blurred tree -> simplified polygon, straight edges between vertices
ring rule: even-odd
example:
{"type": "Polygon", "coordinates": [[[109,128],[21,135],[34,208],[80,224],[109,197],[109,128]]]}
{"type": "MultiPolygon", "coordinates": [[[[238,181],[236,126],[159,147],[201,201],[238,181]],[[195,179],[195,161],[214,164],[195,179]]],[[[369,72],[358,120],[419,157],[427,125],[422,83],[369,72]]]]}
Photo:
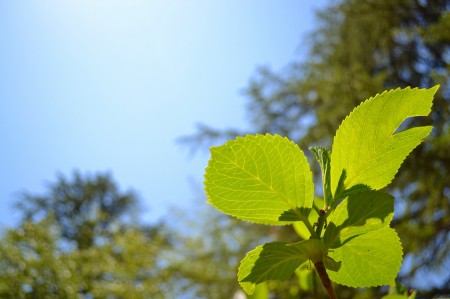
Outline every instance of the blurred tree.
{"type": "Polygon", "coordinates": [[[170,248],[169,234],[163,224],[147,226],[128,220],[129,214],[137,204],[137,197],[131,192],[122,193],[110,176],[100,174],[93,177],[83,177],[76,172],[72,181],[60,176],[57,182],[50,185],[48,194],[41,196],[26,194],[19,206],[24,213],[24,219],[20,226],[6,231],[0,243],[0,297],[5,298],[163,298],[170,297],[173,292],[164,261],[164,252],[170,248]]]}
{"type": "Polygon", "coordinates": [[[25,222],[18,228],[8,230],[0,243],[0,298],[165,298],[170,291],[168,280],[159,264],[161,251],[168,247],[164,237],[153,230],[148,231],[134,227],[127,227],[112,233],[112,242],[107,243],[82,250],[74,249],[68,249],[60,245],[58,231],[55,227],[54,219],[48,218],[38,222],[25,222]]]}
{"type": "Polygon", "coordinates": [[[77,290],[77,281],[71,276],[75,269],[75,265],[63,255],[59,257],[56,256],[57,241],[55,233],[51,226],[53,220],[49,219],[45,219],[37,223],[24,222],[20,228],[8,230],[0,243],[0,298],[76,298],[77,290]]]}
{"type": "Polygon", "coordinates": [[[171,288],[169,278],[165,273],[164,267],[161,263],[164,251],[170,248],[165,235],[161,233],[163,228],[134,227],[130,225],[124,225],[118,230],[112,233],[110,241],[84,250],[74,250],[69,253],[69,257],[72,263],[77,266],[73,275],[78,278],[78,293],[95,298],[163,298],[170,297],[171,288]]]}
{"type": "MultiPolygon", "coordinates": [[[[361,101],[386,89],[409,86],[416,87],[430,87],[436,84],[442,85],[435,99],[431,117],[425,120],[418,118],[410,120],[403,125],[432,123],[434,130],[427,142],[415,150],[404,163],[390,189],[396,196],[396,213],[394,224],[403,242],[407,263],[399,276],[401,282],[410,287],[418,288],[423,296],[430,298],[438,294],[450,294],[450,213],[450,167],[450,127],[449,123],[450,103],[450,0],[340,0],[318,13],[318,27],[311,36],[311,52],[305,63],[292,63],[280,74],[262,67],[251,81],[247,90],[248,100],[248,115],[253,128],[253,132],[241,132],[235,129],[219,130],[202,125],[197,134],[182,139],[195,145],[206,143],[211,136],[216,140],[246,133],[278,133],[297,141],[303,149],[311,145],[331,146],[332,137],[343,118],[361,101]],[[429,274],[434,274],[431,280],[423,278],[429,274]]],[[[353,291],[341,289],[341,298],[350,298],[355,296],[353,291]]]]}
{"type": "Polygon", "coordinates": [[[24,193],[16,205],[23,214],[23,219],[29,221],[43,219],[50,216],[54,217],[62,236],[66,241],[75,242],[78,249],[87,249],[93,245],[97,238],[106,236],[108,232],[118,224],[128,219],[132,219],[138,203],[136,194],[131,191],[119,192],[117,185],[108,174],[98,174],[93,177],[89,176],[83,177],[80,173],[75,171],[71,180],[62,175],[58,175],[57,181],[48,185],[48,192],[43,195],[36,195],[28,193],[24,193]]]}

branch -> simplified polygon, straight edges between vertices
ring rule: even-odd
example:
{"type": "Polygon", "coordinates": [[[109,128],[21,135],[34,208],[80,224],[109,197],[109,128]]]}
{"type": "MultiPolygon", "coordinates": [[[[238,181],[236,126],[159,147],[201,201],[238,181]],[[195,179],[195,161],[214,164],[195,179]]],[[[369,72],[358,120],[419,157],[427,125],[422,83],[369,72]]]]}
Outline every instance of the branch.
{"type": "Polygon", "coordinates": [[[314,264],[316,269],[322,282],[322,283],[326,290],[328,294],[330,299],[337,299],[337,297],[334,290],[330,279],[327,273],[324,265],[322,261],[320,261],[315,263],[314,264]]]}

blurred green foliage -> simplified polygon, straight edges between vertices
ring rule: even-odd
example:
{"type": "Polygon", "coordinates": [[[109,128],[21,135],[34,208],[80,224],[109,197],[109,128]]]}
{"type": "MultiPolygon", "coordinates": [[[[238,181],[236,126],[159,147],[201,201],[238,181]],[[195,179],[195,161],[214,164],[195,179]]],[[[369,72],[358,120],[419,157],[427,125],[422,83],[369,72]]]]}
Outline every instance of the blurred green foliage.
{"type": "Polygon", "coordinates": [[[24,213],[24,218],[19,227],[10,229],[5,232],[0,245],[0,298],[81,298],[138,298],[164,298],[165,287],[170,288],[161,263],[164,250],[170,244],[161,224],[158,229],[133,222],[125,218],[125,212],[134,209],[137,203],[137,199],[133,192],[120,192],[116,184],[108,174],[84,177],[76,171],[71,179],[60,176],[56,183],[50,184],[47,193],[41,196],[25,194],[20,206],[24,213]]]}

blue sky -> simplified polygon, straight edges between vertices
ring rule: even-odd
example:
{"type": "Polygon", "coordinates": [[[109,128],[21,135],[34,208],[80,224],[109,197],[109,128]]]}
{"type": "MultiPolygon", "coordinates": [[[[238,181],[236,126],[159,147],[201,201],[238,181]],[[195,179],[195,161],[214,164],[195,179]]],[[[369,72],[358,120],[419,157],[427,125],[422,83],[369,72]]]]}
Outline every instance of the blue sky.
{"type": "Polygon", "coordinates": [[[132,188],[139,192],[145,207],[143,220],[151,222],[168,214],[173,206],[188,208],[195,196],[189,178],[200,184],[208,156],[203,153],[192,157],[174,141],[180,136],[193,133],[198,121],[220,128],[229,127],[245,128],[245,99],[240,92],[254,72],[257,66],[264,65],[279,69],[293,59],[299,59],[306,53],[307,45],[302,43],[306,33],[314,27],[313,9],[323,6],[326,1],[133,1],[59,1],[42,0],[38,1],[0,1],[0,135],[1,141],[0,226],[11,225],[18,217],[11,207],[22,190],[41,194],[47,182],[55,181],[57,172],[68,175],[75,169],[85,173],[110,171],[123,189],[132,188]]]}

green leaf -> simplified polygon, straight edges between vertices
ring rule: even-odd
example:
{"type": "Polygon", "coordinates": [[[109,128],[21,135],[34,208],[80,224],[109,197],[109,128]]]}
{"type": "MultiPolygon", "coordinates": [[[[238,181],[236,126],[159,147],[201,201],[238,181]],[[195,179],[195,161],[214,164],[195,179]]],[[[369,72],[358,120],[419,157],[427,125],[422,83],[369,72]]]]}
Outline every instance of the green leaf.
{"type": "Polygon", "coordinates": [[[335,190],[333,198],[334,198],[332,209],[336,208],[335,207],[338,203],[340,199],[341,199],[346,197],[343,195],[344,190],[345,192],[345,188],[344,183],[347,175],[345,169],[342,170],[342,171],[335,190]]]}
{"type": "Polygon", "coordinates": [[[417,295],[417,291],[413,291],[412,294],[407,298],[410,299],[415,299],[417,295]]]}
{"type": "Polygon", "coordinates": [[[276,135],[248,135],[244,137],[239,137],[221,146],[211,148],[211,158],[206,169],[205,180],[205,188],[209,203],[219,210],[225,213],[247,221],[266,224],[283,225],[306,219],[312,206],[314,185],[312,179],[312,174],[304,154],[296,144],[286,138],[276,135]]]}
{"type": "Polygon", "coordinates": [[[391,294],[389,295],[384,296],[380,299],[407,299],[408,297],[407,295],[391,294]]]}
{"type": "Polygon", "coordinates": [[[285,280],[289,279],[300,265],[309,259],[313,261],[322,259],[325,253],[321,241],[317,239],[309,239],[293,244],[289,244],[281,242],[274,242],[261,245],[249,252],[241,262],[238,272],[238,280],[244,291],[248,294],[253,294],[256,285],[262,282],[270,280],[285,280]]]}
{"type": "Polygon", "coordinates": [[[388,225],[392,219],[394,208],[394,198],[390,195],[381,191],[368,191],[354,194],[353,194],[343,200],[328,218],[328,225],[324,235],[323,240],[325,247],[337,248],[349,238],[375,230],[388,225]]]}
{"type": "Polygon", "coordinates": [[[398,133],[394,133],[407,118],[418,116],[426,116],[430,113],[433,97],[439,86],[430,89],[397,89],[382,93],[364,102],[352,111],[341,124],[334,138],[331,159],[331,178],[332,190],[336,190],[342,171],[346,169],[345,190],[357,184],[364,184],[376,190],[383,188],[391,182],[405,158],[431,131],[431,126],[411,128],[398,133]]]}
{"type": "Polygon", "coordinates": [[[305,291],[309,291],[313,289],[314,285],[314,271],[313,267],[310,262],[306,262],[307,266],[304,264],[298,268],[297,268],[295,272],[298,278],[298,283],[301,290],[305,291]]]}
{"type": "Polygon", "coordinates": [[[383,296],[381,299],[398,299],[402,298],[415,299],[417,294],[417,291],[413,291],[413,290],[408,291],[405,286],[404,286],[397,281],[396,281],[395,285],[390,286],[388,291],[388,295],[383,296]],[[411,292],[410,296],[408,294],[411,292]]]}
{"type": "Polygon", "coordinates": [[[269,297],[269,289],[266,283],[262,283],[257,285],[253,294],[248,296],[247,295],[247,299],[268,299],[269,297]]]}
{"type": "MultiPolygon", "coordinates": [[[[295,231],[301,238],[305,240],[310,238],[311,237],[311,233],[310,232],[304,223],[305,222],[296,222],[292,224],[295,231]]],[[[312,221],[316,214],[317,213],[312,212],[308,217],[308,221],[311,223],[314,223],[314,221],[312,221]]]]}
{"type": "Polygon", "coordinates": [[[377,230],[371,231],[361,235],[355,235],[341,239],[342,245],[339,247],[329,252],[329,256],[335,260],[342,262],[341,267],[338,272],[329,271],[328,273],[331,280],[340,284],[352,287],[369,287],[393,284],[401,265],[402,257],[402,249],[400,241],[396,233],[392,228],[386,226],[377,230]]]}
{"type": "Polygon", "coordinates": [[[357,184],[345,190],[340,194],[340,198],[344,198],[357,193],[366,192],[371,190],[371,188],[366,185],[361,184],[357,184]]]}
{"type": "Polygon", "coordinates": [[[320,166],[322,175],[322,181],[324,196],[325,205],[330,206],[332,205],[332,195],[330,181],[330,151],[322,147],[317,146],[315,147],[310,147],[310,149],[314,154],[320,166]]]}
{"type": "Polygon", "coordinates": [[[335,272],[339,270],[341,266],[342,261],[336,262],[335,260],[328,256],[326,256],[323,261],[324,263],[325,268],[332,271],[336,271],[335,272]]]}

